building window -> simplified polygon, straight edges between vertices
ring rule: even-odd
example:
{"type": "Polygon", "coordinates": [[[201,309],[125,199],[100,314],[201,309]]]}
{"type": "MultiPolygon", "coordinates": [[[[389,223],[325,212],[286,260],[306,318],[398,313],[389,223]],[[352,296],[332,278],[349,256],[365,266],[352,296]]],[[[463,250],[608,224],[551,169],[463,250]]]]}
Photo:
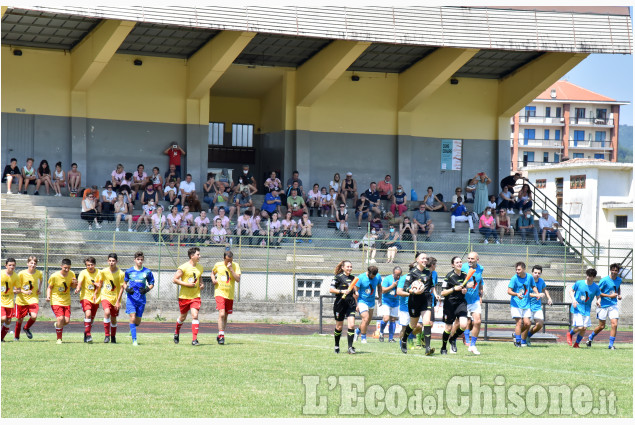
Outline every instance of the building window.
{"type": "Polygon", "coordinates": [[[551,117],[551,107],[546,107],[545,112],[545,116],[547,117],[551,117]]]}
{"type": "Polygon", "coordinates": [[[560,107],[556,107],[555,115],[556,113],[556,118],[560,118],[562,115],[561,116],[562,110],[562,108],[560,107]]]}
{"type": "Polygon", "coordinates": [[[253,125],[247,124],[232,124],[232,146],[241,147],[253,147],[253,125]]]}
{"type": "Polygon", "coordinates": [[[586,185],[586,175],[578,175],[574,176],[570,176],[570,188],[573,189],[584,189],[586,185]]]}
{"type": "Polygon", "coordinates": [[[626,215],[622,215],[620,216],[615,216],[615,227],[618,228],[627,228],[627,217],[626,215]]]}
{"type": "Polygon", "coordinates": [[[535,117],[536,115],[536,107],[534,106],[526,106],[525,109],[525,117],[535,117]]]}
{"type": "Polygon", "coordinates": [[[607,109],[597,109],[596,112],[596,118],[601,120],[605,120],[607,116],[607,109]]]}
{"type": "Polygon", "coordinates": [[[554,153],[554,163],[559,163],[560,161],[560,155],[558,153],[554,153]]]}
{"type": "Polygon", "coordinates": [[[556,140],[561,140],[561,131],[559,130],[555,130],[555,135],[554,133],[555,139],[556,140]]]}
{"type": "Polygon", "coordinates": [[[223,145],[224,129],[224,123],[213,122],[209,124],[209,130],[208,145],[221,146],[223,145]]]}
{"type": "Polygon", "coordinates": [[[536,182],[536,188],[542,189],[546,188],[546,179],[537,179],[536,182]]]}
{"type": "Polygon", "coordinates": [[[549,140],[550,138],[550,131],[549,129],[545,129],[544,132],[544,140],[549,140]]]}
{"type": "Polygon", "coordinates": [[[584,158],[584,154],[582,153],[573,153],[573,158],[575,159],[584,158]]]}
{"type": "Polygon", "coordinates": [[[596,153],[595,155],[594,153],[594,158],[597,159],[605,159],[605,155],[604,154],[600,154],[596,153]]]}
{"type": "Polygon", "coordinates": [[[604,143],[606,140],[606,131],[596,131],[595,134],[595,141],[597,142],[601,142],[601,147],[604,147],[604,143]]]}
{"type": "Polygon", "coordinates": [[[549,153],[547,152],[543,152],[543,163],[548,163],[549,161],[549,153]]]}
{"type": "Polygon", "coordinates": [[[298,279],[296,285],[296,298],[319,298],[321,292],[320,288],[323,281],[320,279],[298,279]]]}
{"type": "Polygon", "coordinates": [[[528,145],[528,141],[531,140],[535,140],[535,129],[524,129],[524,145],[528,145]]]}
{"type": "Polygon", "coordinates": [[[575,130],[574,133],[574,147],[577,147],[579,141],[584,141],[585,132],[582,130],[575,130]]]}

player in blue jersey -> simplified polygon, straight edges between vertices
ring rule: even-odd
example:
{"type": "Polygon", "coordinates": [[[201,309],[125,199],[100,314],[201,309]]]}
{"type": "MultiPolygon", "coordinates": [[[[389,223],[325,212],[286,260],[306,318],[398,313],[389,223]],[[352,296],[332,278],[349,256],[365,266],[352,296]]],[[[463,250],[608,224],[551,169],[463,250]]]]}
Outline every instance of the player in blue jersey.
{"type": "Polygon", "coordinates": [[[129,326],[133,345],[137,346],[137,339],[136,328],[140,325],[146,302],[146,293],[150,291],[154,286],[154,277],[151,271],[147,268],[143,266],[144,258],[143,252],[136,252],[134,260],[135,266],[131,267],[125,271],[123,288],[127,293],[126,313],[129,314],[130,321],[129,326]]]}
{"type": "Polygon", "coordinates": [[[617,305],[617,301],[622,299],[620,286],[621,288],[622,279],[618,275],[621,268],[621,264],[615,263],[610,265],[610,274],[601,279],[598,286],[600,290],[601,299],[596,309],[599,322],[597,327],[588,338],[586,345],[590,347],[596,335],[600,333],[605,328],[607,317],[611,323],[609,343],[608,349],[615,350],[614,343],[616,337],[619,315],[619,310],[617,305]]]}
{"type": "Polygon", "coordinates": [[[515,337],[514,345],[517,347],[527,347],[526,334],[531,324],[530,295],[532,292],[537,293],[537,289],[532,286],[533,276],[526,274],[526,266],[524,262],[517,262],[515,266],[516,274],[510,280],[507,292],[511,297],[510,301],[511,309],[511,316],[516,322],[514,337],[515,337]]]}
{"type": "Polygon", "coordinates": [[[532,286],[536,288],[537,292],[533,291],[530,294],[530,303],[531,319],[535,324],[534,326],[529,328],[525,337],[528,346],[531,346],[530,337],[535,334],[544,326],[544,314],[542,306],[543,298],[547,297],[547,304],[552,306],[552,300],[548,291],[546,288],[546,284],[541,277],[542,271],[542,267],[539,265],[534,265],[532,269],[532,278],[533,276],[532,286]]]}
{"type": "Polygon", "coordinates": [[[569,291],[569,295],[572,300],[571,308],[570,310],[573,315],[573,321],[572,328],[567,335],[567,342],[575,348],[579,348],[579,344],[583,338],[587,327],[591,326],[590,312],[593,299],[596,297],[599,303],[601,293],[599,287],[594,281],[598,271],[592,268],[586,269],[586,279],[577,281],[569,291]],[[579,333],[574,344],[573,342],[573,335],[579,333]]]}
{"type": "Polygon", "coordinates": [[[355,342],[361,334],[361,344],[367,344],[366,334],[368,326],[373,316],[373,312],[375,305],[375,298],[378,291],[381,296],[381,277],[378,273],[378,268],[375,266],[369,266],[366,272],[359,275],[357,286],[359,295],[357,309],[361,316],[361,320],[360,327],[355,330],[355,342]]]}
{"type": "MultiPolygon", "coordinates": [[[[384,277],[381,284],[382,288],[381,291],[382,295],[381,300],[381,304],[378,309],[378,313],[383,316],[380,325],[379,341],[384,343],[384,332],[386,324],[388,324],[389,330],[389,342],[396,342],[394,339],[394,335],[396,327],[396,321],[399,315],[399,311],[400,297],[397,296],[397,286],[401,283],[403,288],[403,281],[405,281],[405,276],[402,276],[402,269],[398,266],[394,267],[392,275],[384,277]]],[[[406,313],[407,311],[407,299],[406,301],[406,313]]]]}
{"type": "MultiPolygon", "coordinates": [[[[467,258],[467,262],[462,265],[461,271],[468,274],[470,269],[476,269],[471,279],[471,284],[466,285],[467,291],[465,295],[465,299],[467,304],[468,318],[469,320],[468,327],[464,330],[465,342],[469,346],[467,350],[477,355],[481,353],[476,348],[476,342],[480,332],[481,320],[481,301],[483,297],[483,272],[484,268],[478,263],[479,259],[478,253],[474,252],[470,252],[467,258]]],[[[458,319],[453,326],[452,331],[453,335],[457,333],[459,326],[458,319]]]]}

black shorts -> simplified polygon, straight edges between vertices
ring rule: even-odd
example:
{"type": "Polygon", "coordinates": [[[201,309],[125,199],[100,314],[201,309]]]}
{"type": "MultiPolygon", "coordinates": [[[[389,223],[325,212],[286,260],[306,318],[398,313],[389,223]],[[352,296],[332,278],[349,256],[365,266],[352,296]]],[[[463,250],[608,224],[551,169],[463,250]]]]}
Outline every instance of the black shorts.
{"type": "Polygon", "coordinates": [[[411,294],[409,297],[408,302],[408,306],[409,316],[412,318],[420,316],[422,312],[429,310],[429,311],[433,311],[433,301],[432,299],[433,295],[429,292],[425,292],[422,294],[417,294],[419,295],[411,294]]]}
{"type": "Polygon", "coordinates": [[[354,317],[356,313],[356,306],[348,301],[348,299],[339,299],[334,302],[333,309],[334,317],[336,321],[342,321],[346,318],[352,316],[354,317]]]}
{"type": "Polygon", "coordinates": [[[456,304],[444,302],[443,311],[443,322],[449,325],[453,324],[456,318],[465,317],[467,318],[467,303],[463,302],[456,304]]]}

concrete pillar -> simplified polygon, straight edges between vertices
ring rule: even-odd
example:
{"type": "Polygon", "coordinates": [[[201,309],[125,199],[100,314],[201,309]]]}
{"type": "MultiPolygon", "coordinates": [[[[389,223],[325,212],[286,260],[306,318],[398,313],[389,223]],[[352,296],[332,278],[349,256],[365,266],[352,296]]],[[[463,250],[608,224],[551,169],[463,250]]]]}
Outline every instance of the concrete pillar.
{"type": "Polygon", "coordinates": [[[512,167],[512,172],[516,172],[518,168],[519,156],[518,158],[519,133],[519,114],[521,113],[516,113],[513,118],[514,125],[513,138],[513,143],[511,155],[512,167]]]}
{"type": "Polygon", "coordinates": [[[497,178],[494,182],[498,191],[500,181],[505,177],[509,176],[512,168],[511,165],[512,158],[511,157],[511,152],[509,145],[511,130],[509,123],[510,116],[502,116],[498,118],[498,135],[497,158],[497,167],[496,172],[497,178]]]}
{"type": "Polygon", "coordinates": [[[186,153],[185,158],[185,170],[182,169],[182,177],[184,178],[186,173],[190,173],[198,191],[202,191],[202,183],[206,175],[208,159],[209,115],[209,105],[210,99],[209,94],[200,98],[186,100],[186,132],[185,147],[186,153]]]}
{"type": "Polygon", "coordinates": [[[564,124],[565,124],[563,132],[563,153],[564,157],[569,157],[569,142],[570,136],[569,138],[570,128],[570,104],[563,104],[563,110],[564,124]]]}
{"type": "Polygon", "coordinates": [[[618,157],[618,146],[619,124],[619,117],[620,105],[612,105],[611,110],[613,117],[613,126],[610,131],[612,152],[611,153],[611,162],[616,162],[618,157]]]}
{"type": "MultiPolygon", "coordinates": [[[[299,171],[300,180],[303,180],[304,189],[305,191],[309,190],[308,185],[312,178],[310,174],[310,156],[311,150],[310,141],[311,137],[310,126],[310,107],[306,107],[298,106],[296,109],[296,118],[297,124],[295,134],[295,169],[299,171]]],[[[291,176],[290,172],[287,177],[288,180],[291,176]]]]}
{"type": "Polygon", "coordinates": [[[398,131],[397,140],[397,162],[395,180],[393,185],[396,189],[397,184],[401,184],[409,200],[410,198],[410,192],[413,187],[412,174],[412,156],[414,139],[411,135],[411,125],[412,113],[408,112],[398,112],[397,117],[398,121],[397,126],[398,131]]]}
{"type": "MultiPolygon", "coordinates": [[[[71,161],[77,163],[78,169],[82,174],[82,186],[87,186],[89,177],[87,167],[87,95],[85,91],[71,91],[71,161]]],[[[70,164],[64,164],[69,165],[68,169],[70,169],[70,164]]]]}

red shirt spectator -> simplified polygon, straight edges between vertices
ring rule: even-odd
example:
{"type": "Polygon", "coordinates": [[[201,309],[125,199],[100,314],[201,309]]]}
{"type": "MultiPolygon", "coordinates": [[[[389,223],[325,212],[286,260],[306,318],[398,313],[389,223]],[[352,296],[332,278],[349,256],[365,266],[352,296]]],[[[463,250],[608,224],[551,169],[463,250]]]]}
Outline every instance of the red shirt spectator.
{"type": "Polygon", "coordinates": [[[169,165],[175,165],[177,171],[180,175],[181,169],[181,156],[187,154],[175,141],[171,146],[164,151],[164,155],[165,154],[169,156],[169,165]]]}

